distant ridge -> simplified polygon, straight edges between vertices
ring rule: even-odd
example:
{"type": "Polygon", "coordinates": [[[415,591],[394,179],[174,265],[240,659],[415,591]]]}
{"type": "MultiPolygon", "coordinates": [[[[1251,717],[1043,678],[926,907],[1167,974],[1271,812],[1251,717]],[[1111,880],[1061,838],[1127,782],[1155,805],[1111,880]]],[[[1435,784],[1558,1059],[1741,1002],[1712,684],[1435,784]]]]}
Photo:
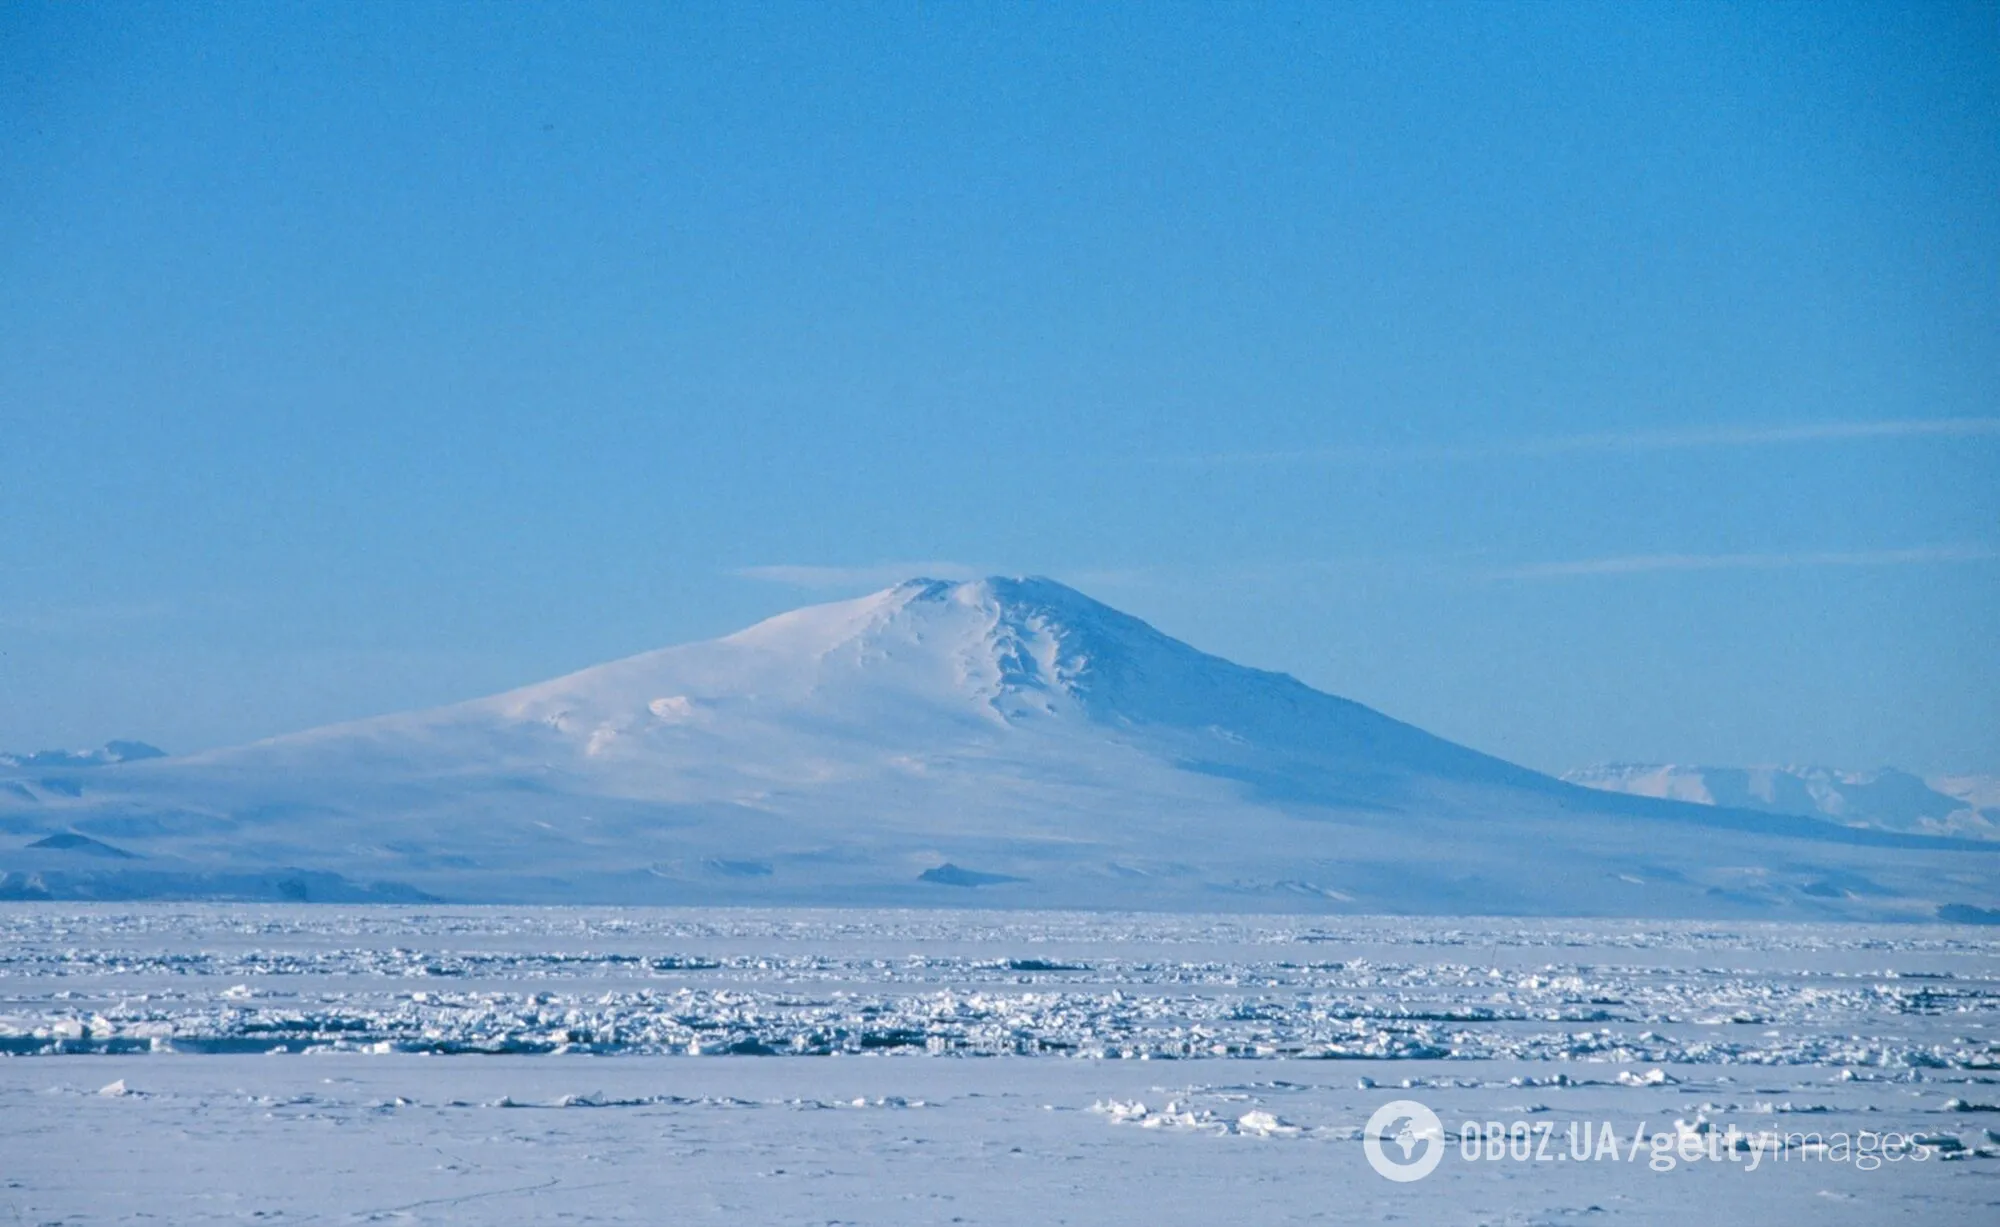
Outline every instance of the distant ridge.
{"type": "Polygon", "coordinates": [[[1925,778],[1892,768],[1856,772],[1816,766],[1774,766],[1727,768],[1654,764],[1606,764],[1565,773],[1563,779],[1590,788],[1699,804],[1820,818],[1856,827],[1974,839],[2000,840],[2000,778],[1966,775],[1925,778]]]}
{"type": "Polygon", "coordinates": [[[80,751],[48,750],[25,753],[0,753],[0,768],[84,768],[163,757],[165,752],[144,742],[125,740],[114,740],[97,749],[80,751]]]}

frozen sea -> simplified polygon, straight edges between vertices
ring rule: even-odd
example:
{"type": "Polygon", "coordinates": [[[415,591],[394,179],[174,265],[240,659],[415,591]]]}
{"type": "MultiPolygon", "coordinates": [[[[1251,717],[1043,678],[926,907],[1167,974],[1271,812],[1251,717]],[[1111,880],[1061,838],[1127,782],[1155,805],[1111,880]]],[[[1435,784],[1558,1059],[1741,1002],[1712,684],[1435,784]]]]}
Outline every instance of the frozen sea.
{"type": "Polygon", "coordinates": [[[1049,913],[19,904],[0,913],[0,1220],[27,1223],[1209,1223],[2000,1223],[2000,934],[1981,928],[1049,913]],[[1428,1174],[1401,1182],[1378,1175],[1363,1137],[1371,1116],[1395,1100],[1433,1111],[1443,1132],[1390,1137],[1375,1153],[1436,1160],[1428,1174]]]}

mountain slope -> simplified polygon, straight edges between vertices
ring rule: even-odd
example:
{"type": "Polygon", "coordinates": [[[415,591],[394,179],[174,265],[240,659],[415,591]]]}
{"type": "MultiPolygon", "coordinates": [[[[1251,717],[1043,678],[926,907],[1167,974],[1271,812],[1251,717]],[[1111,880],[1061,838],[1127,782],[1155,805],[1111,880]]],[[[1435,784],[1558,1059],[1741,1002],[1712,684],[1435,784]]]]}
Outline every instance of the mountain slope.
{"type": "Polygon", "coordinates": [[[1209,656],[1051,580],[992,579],[968,583],[915,580],[867,597],[793,611],[719,640],[662,649],[473,702],[319,729],[219,752],[94,768],[77,796],[0,796],[0,840],[73,831],[139,857],[115,862],[45,845],[0,853],[0,892],[62,895],[275,893],[346,898],[418,893],[458,899],[821,903],[976,902],[984,905],[1652,914],[1929,916],[1939,904],[1993,905],[1994,861],[1981,846],[1585,790],[1469,750],[1297,681],[1209,656]]]}

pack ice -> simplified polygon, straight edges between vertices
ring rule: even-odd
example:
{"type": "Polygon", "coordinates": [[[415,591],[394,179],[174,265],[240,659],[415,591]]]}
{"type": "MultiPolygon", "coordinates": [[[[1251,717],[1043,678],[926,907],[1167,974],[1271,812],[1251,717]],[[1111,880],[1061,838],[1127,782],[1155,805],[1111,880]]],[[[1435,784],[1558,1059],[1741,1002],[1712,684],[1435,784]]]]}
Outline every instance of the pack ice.
{"type": "Polygon", "coordinates": [[[299,733],[182,758],[110,756],[83,769],[17,759],[0,776],[0,897],[879,905],[1872,919],[2000,919],[2000,843],[1851,827],[1834,820],[1585,789],[1465,748],[1290,678],[1212,657],[1052,580],[994,578],[961,584],[919,579],[858,599],[797,609],[718,640],[657,650],[488,698],[299,733]]]}

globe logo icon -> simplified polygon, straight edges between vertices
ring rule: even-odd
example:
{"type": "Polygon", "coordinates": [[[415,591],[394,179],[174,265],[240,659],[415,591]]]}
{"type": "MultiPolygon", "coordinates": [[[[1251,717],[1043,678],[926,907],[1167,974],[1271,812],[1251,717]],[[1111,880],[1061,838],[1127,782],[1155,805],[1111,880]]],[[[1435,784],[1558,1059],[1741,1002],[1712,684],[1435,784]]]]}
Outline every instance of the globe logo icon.
{"type": "Polygon", "coordinates": [[[1445,1145],[1441,1121],[1425,1104],[1412,1100],[1398,1100],[1385,1104],[1374,1112],[1364,1129],[1363,1145],[1366,1158],[1377,1173],[1392,1181],[1411,1182],[1429,1175],[1443,1159],[1445,1145]]]}

